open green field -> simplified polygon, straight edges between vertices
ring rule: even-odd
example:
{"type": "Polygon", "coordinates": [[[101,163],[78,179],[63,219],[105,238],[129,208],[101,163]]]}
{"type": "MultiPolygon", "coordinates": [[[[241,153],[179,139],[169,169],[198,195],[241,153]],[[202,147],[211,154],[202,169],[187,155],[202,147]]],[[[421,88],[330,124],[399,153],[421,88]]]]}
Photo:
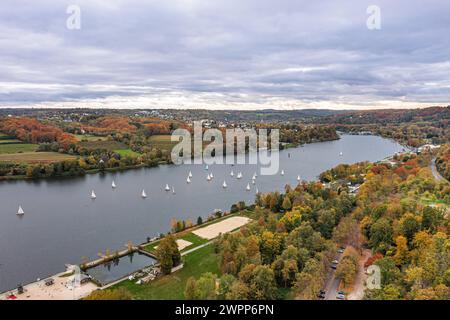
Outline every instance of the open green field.
{"type": "MultiPolygon", "coordinates": [[[[182,239],[191,242],[192,244],[180,251],[183,252],[208,242],[208,240],[202,238],[196,235],[191,232],[189,232],[182,235],[177,236],[176,239],[182,239]]],[[[155,247],[157,247],[159,243],[159,241],[150,244],[142,248],[146,251],[154,254],[156,251],[155,247]]]]}
{"type": "Polygon", "coordinates": [[[180,270],[170,275],[165,276],[155,280],[147,284],[138,285],[133,281],[126,280],[112,287],[113,289],[120,288],[125,288],[131,293],[134,299],[143,300],[147,299],[156,300],[169,300],[184,299],[184,291],[186,283],[189,277],[199,278],[204,272],[211,272],[220,276],[220,272],[218,262],[218,256],[214,251],[212,243],[183,257],[184,267],[180,270]]]}
{"type": "Polygon", "coordinates": [[[106,149],[107,151],[122,150],[128,149],[129,147],[125,144],[115,141],[83,141],[79,143],[79,145],[89,150],[102,149],[106,149]]]}
{"type": "Polygon", "coordinates": [[[140,154],[130,149],[123,149],[119,150],[114,150],[114,152],[118,154],[122,157],[138,157],[140,154]]]}
{"type": "Polygon", "coordinates": [[[106,141],[107,139],[107,137],[97,136],[89,134],[85,134],[83,135],[75,135],[76,138],[80,141],[106,141]]]}
{"type": "MultiPolygon", "coordinates": [[[[12,154],[29,152],[33,152],[37,149],[38,145],[34,144],[18,143],[0,143],[0,155],[7,154],[12,154]]],[[[5,141],[9,141],[7,140],[2,140],[5,141]]]]}
{"type": "Polygon", "coordinates": [[[69,160],[75,160],[77,157],[69,155],[55,152],[24,152],[22,153],[6,153],[0,154],[0,162],[5,162],[28,163],[49,163],[62,161],[69,160]]]}

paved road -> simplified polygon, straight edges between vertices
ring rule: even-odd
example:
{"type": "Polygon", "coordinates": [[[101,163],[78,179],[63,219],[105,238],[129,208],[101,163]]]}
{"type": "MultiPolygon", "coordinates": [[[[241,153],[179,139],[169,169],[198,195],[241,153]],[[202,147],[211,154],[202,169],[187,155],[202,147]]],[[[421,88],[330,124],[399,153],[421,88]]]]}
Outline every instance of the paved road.
{"type": "MultiPolygon", "coordinates": [[[[324,300],[337,300],[336,298],[338,291],[339,287],[340,279],[336,278],[335,275],[335,270],[333,269],[329,266],[330,273],[329,273],[327,282],[324,289],[326,292],[324,300]]],[[[342,254],[338,254],[336,258],[339,262],[340,262],[342,258],[342,254]]]]}
{"type": "Polygon", "coordinates": [[[437,181],[441,182],[445,181],[446,183],[447,181],[438,171],[436,167],[435,162],[436,158],[433,158],[430,163],[430,168],[432,173],[434,177],[437,181]]]}

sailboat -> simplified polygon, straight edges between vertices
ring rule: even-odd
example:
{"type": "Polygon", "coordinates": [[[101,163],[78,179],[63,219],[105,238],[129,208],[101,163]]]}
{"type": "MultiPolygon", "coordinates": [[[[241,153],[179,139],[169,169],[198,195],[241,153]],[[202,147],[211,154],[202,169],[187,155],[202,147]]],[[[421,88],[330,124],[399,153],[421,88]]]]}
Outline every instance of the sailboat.
{"type": "Polygon", "coordinates": [[[112,182],[112,188],[116,188],[116,185],[114,179],[112,182]]]}
{"type": "Polygon", "coordinates": [[[18,212],[17,210],[17,215],[24,215],[24,211],[20,205],[19,204],[18,212]]]}
{"type": "Polygon", "coordinates": [[[209,174],[208,174],[206,179],[208,180],[206,181],[211,181],[211,178],[209,174]]]}
{"type": "Polygon", "coordinates": [[[230,173],[231,178],[232,177],[234,176],[234,172],[232,170],[230,173]]]}
{"type": "Polygon", "coordinates": [[[256,188],[256,192],[254,193],[258,194],[259,192],[258,188],[256,188]]]}
{"type": "Polygon", "coordinates": [[[301,179],[300,175],[297,176],[297,181],[300,181],[301,179]]]}
{"type": "Polygon", "coordinates": [[[205,167],[205,170],[209,170],[209,166],[207,164],[205,167]]]}
{"type": "Polygon", "coordinates": [[[246,191],[250,191],[251,190],[249,182],[246,187],[246,191]]]}
{"type": "Polygon", "coordinates": [[[281,170],[281,174],[283,177],[285,173],[284,170],[281,170]]]}
{"type": "Polygon", "coordinates": [[[342,156],[343,154],[343,152],[340,152],[339,155],[342,156]]]}
{"type": "Polygon", "coordinates": [[[226,180],[225,182],[224,180],[222,187],[223,185],[223,188],[227,188],[226,180]]]}
{"type": "Polygon", "coordinates": [[[172,187],[172,194],[176,194],[174,187],[172,187]]]}
{"type": "Polygon", "coordinates": [[[191,183],[191,180],[189,176],[188,176],[186,180],[186,181],[188,184],[191,183]]]}
{"type": "Polygon", "coordinates": [[[168,184],[166,184],[165,189],[165,191],[170,191],[170,188],[168,184]]]}
{"type": "Polygon", "coordinates": [[[252,180],[252,184],[254,185],[255,184],[255,180],[253,178],[252,180]]]}
{"type": "Polygon", "coordinates": [[[142,195],[142,198],[146,198],[147,196],[147,195],[144,188],[142,191],[141,197],[142,195]]]}
{"type": "Polygon", "coordinates": [[[96,199],[96,195],[93,189],[91,192],[91,199],[96,199]]]}
{"type": "Polygon", "coordinates": [[[256,175],[255,173],[252,178],[252,180],[255,180],[257,176],[256,175]]]}
{"type": "Polygon", "coordinates": [[[210,173],[210,174],[211,179],[215,178],[214,177],[213,173],[210,173]]]}
{"type": "Polygon", "coordinates": [[[240,171],[237,176],[237,179],[241,179],[242,178],[242,174],[240,171]]]}
{"type": "Polygon", "coordinates": [[[190,178],[192,178],[192,172],[190,170],[188,176],[190,178]]]}

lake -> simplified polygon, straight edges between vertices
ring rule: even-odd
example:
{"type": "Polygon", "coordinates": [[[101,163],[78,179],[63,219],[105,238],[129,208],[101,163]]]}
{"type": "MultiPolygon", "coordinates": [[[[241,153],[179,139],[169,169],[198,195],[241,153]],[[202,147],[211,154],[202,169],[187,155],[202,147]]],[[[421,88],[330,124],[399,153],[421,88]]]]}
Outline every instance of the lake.
{"type": "Polygon", "coordinates": [[[361,136],[343,135],[340,140],[310,144],[280,152],[280,170],[284,169],[285,175],[259,176],[249,192],[245,189],[256,169],[256,165],[211,165],[208,171],[201,165],[162,166],[102,174],[94,174],[76,178],[29,181],[0,181],[0,291],[13,288],[19,283],[27,283],[63,271],[65,263],[78,264],[83,256],[89,259],[98,258],[98,253],[107,249],[112,251],[124,249],[128,241],[138,244],[158,234],[169,230],[171,218],[196,220],[198,216],[206,217],[216,209],[228,210],[233,203],[243,200],[250,204],[254,200],[256,187],[262,192],[282,190],[287,183],[295,186],[297,175],[306,180],[313,180],[322,172],[340,163],[353,163],[366,160],[377,161],[402,150],[402,146],[394,141],[375,136],[361,136]],[[175,187],[176,194],[164,191],[165,184],[175,187]],[[21,217],[15,215],[20,204],[26,213],[21,217]],[[190,170],[193,174],[192,183],[186,184],[186,178],[190,170]],[[214,173],[214,179],[209,182],[205,179],[209,171],[214,173]],[[244,174],[241,180],[236,179],[236,175],[240,170],[244,174]],[[89,197],[94,189],[97,197],[94,201],[89,197]],[[148,196],[145,200],[140,194],[144,188],[148,196]],[[116,189],[110,188],[113,179],[117,185],[116,189]],[[228,188],[222,189],[223,180],[227,182],[228,188]],[[231,169],[236,174],[230,178],[231,169]]]}

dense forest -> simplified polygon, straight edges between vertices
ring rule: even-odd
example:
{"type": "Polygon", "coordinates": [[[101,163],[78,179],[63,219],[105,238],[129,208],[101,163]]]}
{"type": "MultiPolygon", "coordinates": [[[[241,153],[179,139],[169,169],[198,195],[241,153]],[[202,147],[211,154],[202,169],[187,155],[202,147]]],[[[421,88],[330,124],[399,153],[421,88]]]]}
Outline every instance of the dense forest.
{"type": "Polygon", "coordinates": [[[436,166],[441,175],[449,181],[450,181],[450,144],[447,143],[446,145],[442,146],[437,156],[436,161],[436,166]]]}
{"type": "Polygon", "coordinates": [[[363,163],[347,166],[339,166],[321,176],[335,176],[327,180],[351,182],[355,175],[364,175],[364,181],[356,197],[336,188],[325,188],[319,183],[303,183],[293,188],[287,186],[285,194],[269,193],[257,197],[252,215],[256,221],[238,232],[224,235],[216,242],[216,249],[220,256],[220,275],[208,273],[197,279],[191,278],[186,285],[185,294],[186,299],[278,299],[282,298],[317,299],[323,287],[337,248],[345,246],[344,257],[336,270],[344,288],[351,286],[355,279],[362,250],[370,250],[370,258],[365,261],[365,268],[375,263],[381,270],[381,289],[366,290],[364,299],[449,299],[450,274],[448,217],[442,209],[425,204],[425,198],[450,201],[450,186],[444,183],[440,184],[433,179],[428,167],[430,155],[397,157],[397,165],[363,163]],[[216,280],[219,284],[219,291],[215,290],[216,280]]]}

